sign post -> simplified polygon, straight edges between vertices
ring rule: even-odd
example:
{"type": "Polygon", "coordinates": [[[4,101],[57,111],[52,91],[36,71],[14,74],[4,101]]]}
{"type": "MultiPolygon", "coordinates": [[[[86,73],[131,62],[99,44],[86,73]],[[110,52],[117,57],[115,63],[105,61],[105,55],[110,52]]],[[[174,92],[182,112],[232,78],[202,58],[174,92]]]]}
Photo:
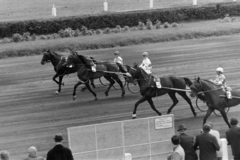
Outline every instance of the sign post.
{"type": "Polygon", "coordinates": [[[105,12],[108,11],[108,2],[105,0],[104,5],[103,3],[104,7],[104,10],[105,12]]]}
{"type": "Polygon", "coordinates": [[[154,8],[153,7],[153,0],[150,0],[150,9],[154,8]]]}
{"type": "Polygon", "coordinates": [[[56,11],[56,9],[53,3],[52,12],[52,16],[56,17],[57,16],[56,11]]]}
{"type": "Polygon", "coordinates": [[[193,5],[197,5],[197,0],[193,0],[193,5]]]}

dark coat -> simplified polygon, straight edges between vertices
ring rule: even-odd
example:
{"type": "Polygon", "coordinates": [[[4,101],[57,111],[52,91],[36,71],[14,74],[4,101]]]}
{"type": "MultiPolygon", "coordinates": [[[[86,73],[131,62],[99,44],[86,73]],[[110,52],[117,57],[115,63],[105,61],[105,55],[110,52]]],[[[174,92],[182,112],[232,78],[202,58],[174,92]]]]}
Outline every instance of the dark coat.
{"type": "Polygon", "coordinates": [[[60,144],[57,145],[47,153],[47,157],[46,160],[74,160],[72,154],[71,150],[70,149],[65,147],[60,144]]]}
{"type": "Polygon", "coordinates": [[[200,160],[217,160],[217,156],[216,151],[220,150],[220,147],[216,138],[212,135],[208,133],[202,133],[196,137],[196,141],[194,147],[195,151],[199,145],[200,154],[199,152],[200,158],[200,160]]]}
{"type": "Polygon", "coordinates": [[[180,144],[184,150],[185,154],[185,160],[197,160],[198,158],[198,157],[193,147],[194,143],[194,137],[189,135],[185,133],[181,133],[183,134],[180,134],[179,139],[180,137],[180,144]]]}
{"type": "Polygon", "coordinates": [[[231,145],[232,153],[235,159],[236,158],[240,158],[240,127],[236,126],[232,126],[226,133],[226,137],[229,145],[231,145]]]}

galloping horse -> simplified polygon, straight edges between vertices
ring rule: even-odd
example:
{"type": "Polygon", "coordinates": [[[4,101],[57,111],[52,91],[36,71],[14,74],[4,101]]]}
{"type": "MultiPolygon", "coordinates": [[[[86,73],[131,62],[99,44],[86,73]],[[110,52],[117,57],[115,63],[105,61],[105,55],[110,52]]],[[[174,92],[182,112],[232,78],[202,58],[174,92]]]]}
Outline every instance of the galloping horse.
{"type": "MultiPolygon", "coordinates": [[[[55,94],[59,94],[61,91],[61,85],[65,85],[64,84],[62,81],[64,76],[69,74],[77,72],[77,68],[75,67],[67,67],[62,65],[66,62],[66,58],[52,51],[48,50],[43,50],[43,56],[41,62],[42,66],[43,65],[48,62],[51,62],[54,67],[54,69],[56,73],[52,78],[54,82],[55,82],[59,85],[59,89],[55,92],[55,94]],[[59,77],[59,81],[56,80],[57,77],[59,77]]],[[[91,81],[92,86],[95,88],[93,81],[91,81]]],[[[74,54],[76,53],[71,53],[74,54]]]]}
{"type": "Polygon", "coordinates": [[[231,90],[233,99],[227,99],[226,95],[225,97],[225,92],[221,86],[222,85],[217,85],[214,83],[208,80],[197,78],[193,83],[190,88],[191,90],[191,96],[193,97],[198,96],[199,93],[204,93],[206,101],[207,107],[208,105],[208,110],[203,120],[203,124],[205,124],[207,119],[215,109],[219,111],[223,117],[225,121],[229,127],[230,129],[231,125],[229,123],[225,110],[226,107],[232,107],[237,105],[240,104],[240,90],[234,89],[231,90]]]}
{"type": "Polygon", "coordinates": [[[65,64],[63,64],[67,66],[72,65],[76,66],[77,70],[78,70],[77,74],[79,78],[80,81],[76,84],[75,83],[73,94],[73,100],[77,99],[76,98],[76,90],[78,86],[82,84],[86,84],[86,86],[90,92],[94,95],[96,101],[98,99],[96,93],[92,91],[92,90],[89,84],[89,79],[97,79],[103,76],[110,82],[110,84],[105,92],[105,95],[108,96],[109,91],[112,86],[114,85],[115,81],[119,84],[122,90],[122,97],[124,97],[125,93],[125,91],[122,83],[117,74],[122,69],[115,63],[107,62],[97,62],[96,65],[96,72],[93,72],[91,69],[91,64],[90,66],[91,60],[89,60],[85,57],[81,55],[74,54],[70,54],[72,55],[69,55],[65,64]]]}
{"type": "Polygon", "coordinates": [[[136,118],[136,112],[138,105],[146,101],[148,101],[151,107],[158,115],[163,115],[158,111],[154,105],[152,98],[155,97],[163,95],[168,93],[173,102],[172,106],[168,109],[167,114],[169,114],[174,107],[178,102],[178,101],[175,94],[177,93],[183,97],[188,103],[189,104],[191,109],[194,116],[196,116],[196,113],[192,105],[191,101],[184,90],[186,89],[186,86],[190,86],[192,83],[189,78],[184,77],[170,76],[166,76],[160,77],[162,88],[157,88],[153,76],[147,74],[143,69],[139,67],[135,63],[134,67],[127,66],[127,70],[132,76],[131,78],[127,78],[127,81],[130,82],[134,80],[134,79],[137,80],[138,84],[140,88],[140,92],[142,96],[142,98],[135,103],[135,106],[132,117],[133,119],[136,118]]]}

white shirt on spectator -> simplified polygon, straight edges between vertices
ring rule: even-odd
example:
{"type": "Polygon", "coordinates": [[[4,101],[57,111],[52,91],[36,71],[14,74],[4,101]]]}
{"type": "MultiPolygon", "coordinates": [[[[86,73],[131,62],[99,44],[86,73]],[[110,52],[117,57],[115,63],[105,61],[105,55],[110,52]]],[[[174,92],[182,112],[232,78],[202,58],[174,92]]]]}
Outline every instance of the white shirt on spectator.
{"type": "Polygon", "coordinates": [[[219,144],[220,148],[219,152],[218,150],[217,153],[217,157],[222,157],[222,147],[220,139],[220,133],[216,130],[211,129],[209,133],[214,136],[215,136],[219,144]]]}

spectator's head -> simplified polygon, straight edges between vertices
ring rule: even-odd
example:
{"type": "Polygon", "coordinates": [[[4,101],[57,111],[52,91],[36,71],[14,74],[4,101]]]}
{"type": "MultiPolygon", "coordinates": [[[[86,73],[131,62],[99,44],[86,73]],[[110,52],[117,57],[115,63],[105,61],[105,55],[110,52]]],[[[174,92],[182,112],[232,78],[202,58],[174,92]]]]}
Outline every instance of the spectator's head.
{"type": "Polygon", "coordinates": [[[1,151],[0,154],[1,160],[9,160],[9,152],[5,150],[1,151]]]}
{"type": "Polygon", "coordinates": [[[232,125],[237,125],[238,124],[238,120],[235,118],[231,118],[230,123],[232,125]]]}
{"type": "Polygon", "coordinates": [[[171,138],[172,143],[175,145],[176,145],[180,144],[180,140],[179,136],[175,135],[171,138]]]}
{"type": "Polygon", "coordinates": [[[182,133],[184,133],[187,129],[185,125],[184,124],[180,124],[177,131],[181,134],[182,133]]]}
{"type": "Polygon", "coordinates": [[[209,124],[204,124],[203,129],[204,132],[208,132],[212,129],[211,128],[209,124]]]}
{"type": "Polygon", "coordinates": [[[37,155],[37,151],[36,147],[32,146],[28,148],[28,152],[30,156],[34,156],[37,155]]]}
{"type": "Polygon", "coordinates": [[[62,142],[63,138],[62,134],[61,133],[57,133],[59,134],[56,134],[54,138],[55,142],[62,142]]]}
{"type": "Polygon", "coordinates": [[[213,130],[213,123],[212,122],[208,122],[205,124],[209,124],[211,130],[212,128],[213,130]]]}

